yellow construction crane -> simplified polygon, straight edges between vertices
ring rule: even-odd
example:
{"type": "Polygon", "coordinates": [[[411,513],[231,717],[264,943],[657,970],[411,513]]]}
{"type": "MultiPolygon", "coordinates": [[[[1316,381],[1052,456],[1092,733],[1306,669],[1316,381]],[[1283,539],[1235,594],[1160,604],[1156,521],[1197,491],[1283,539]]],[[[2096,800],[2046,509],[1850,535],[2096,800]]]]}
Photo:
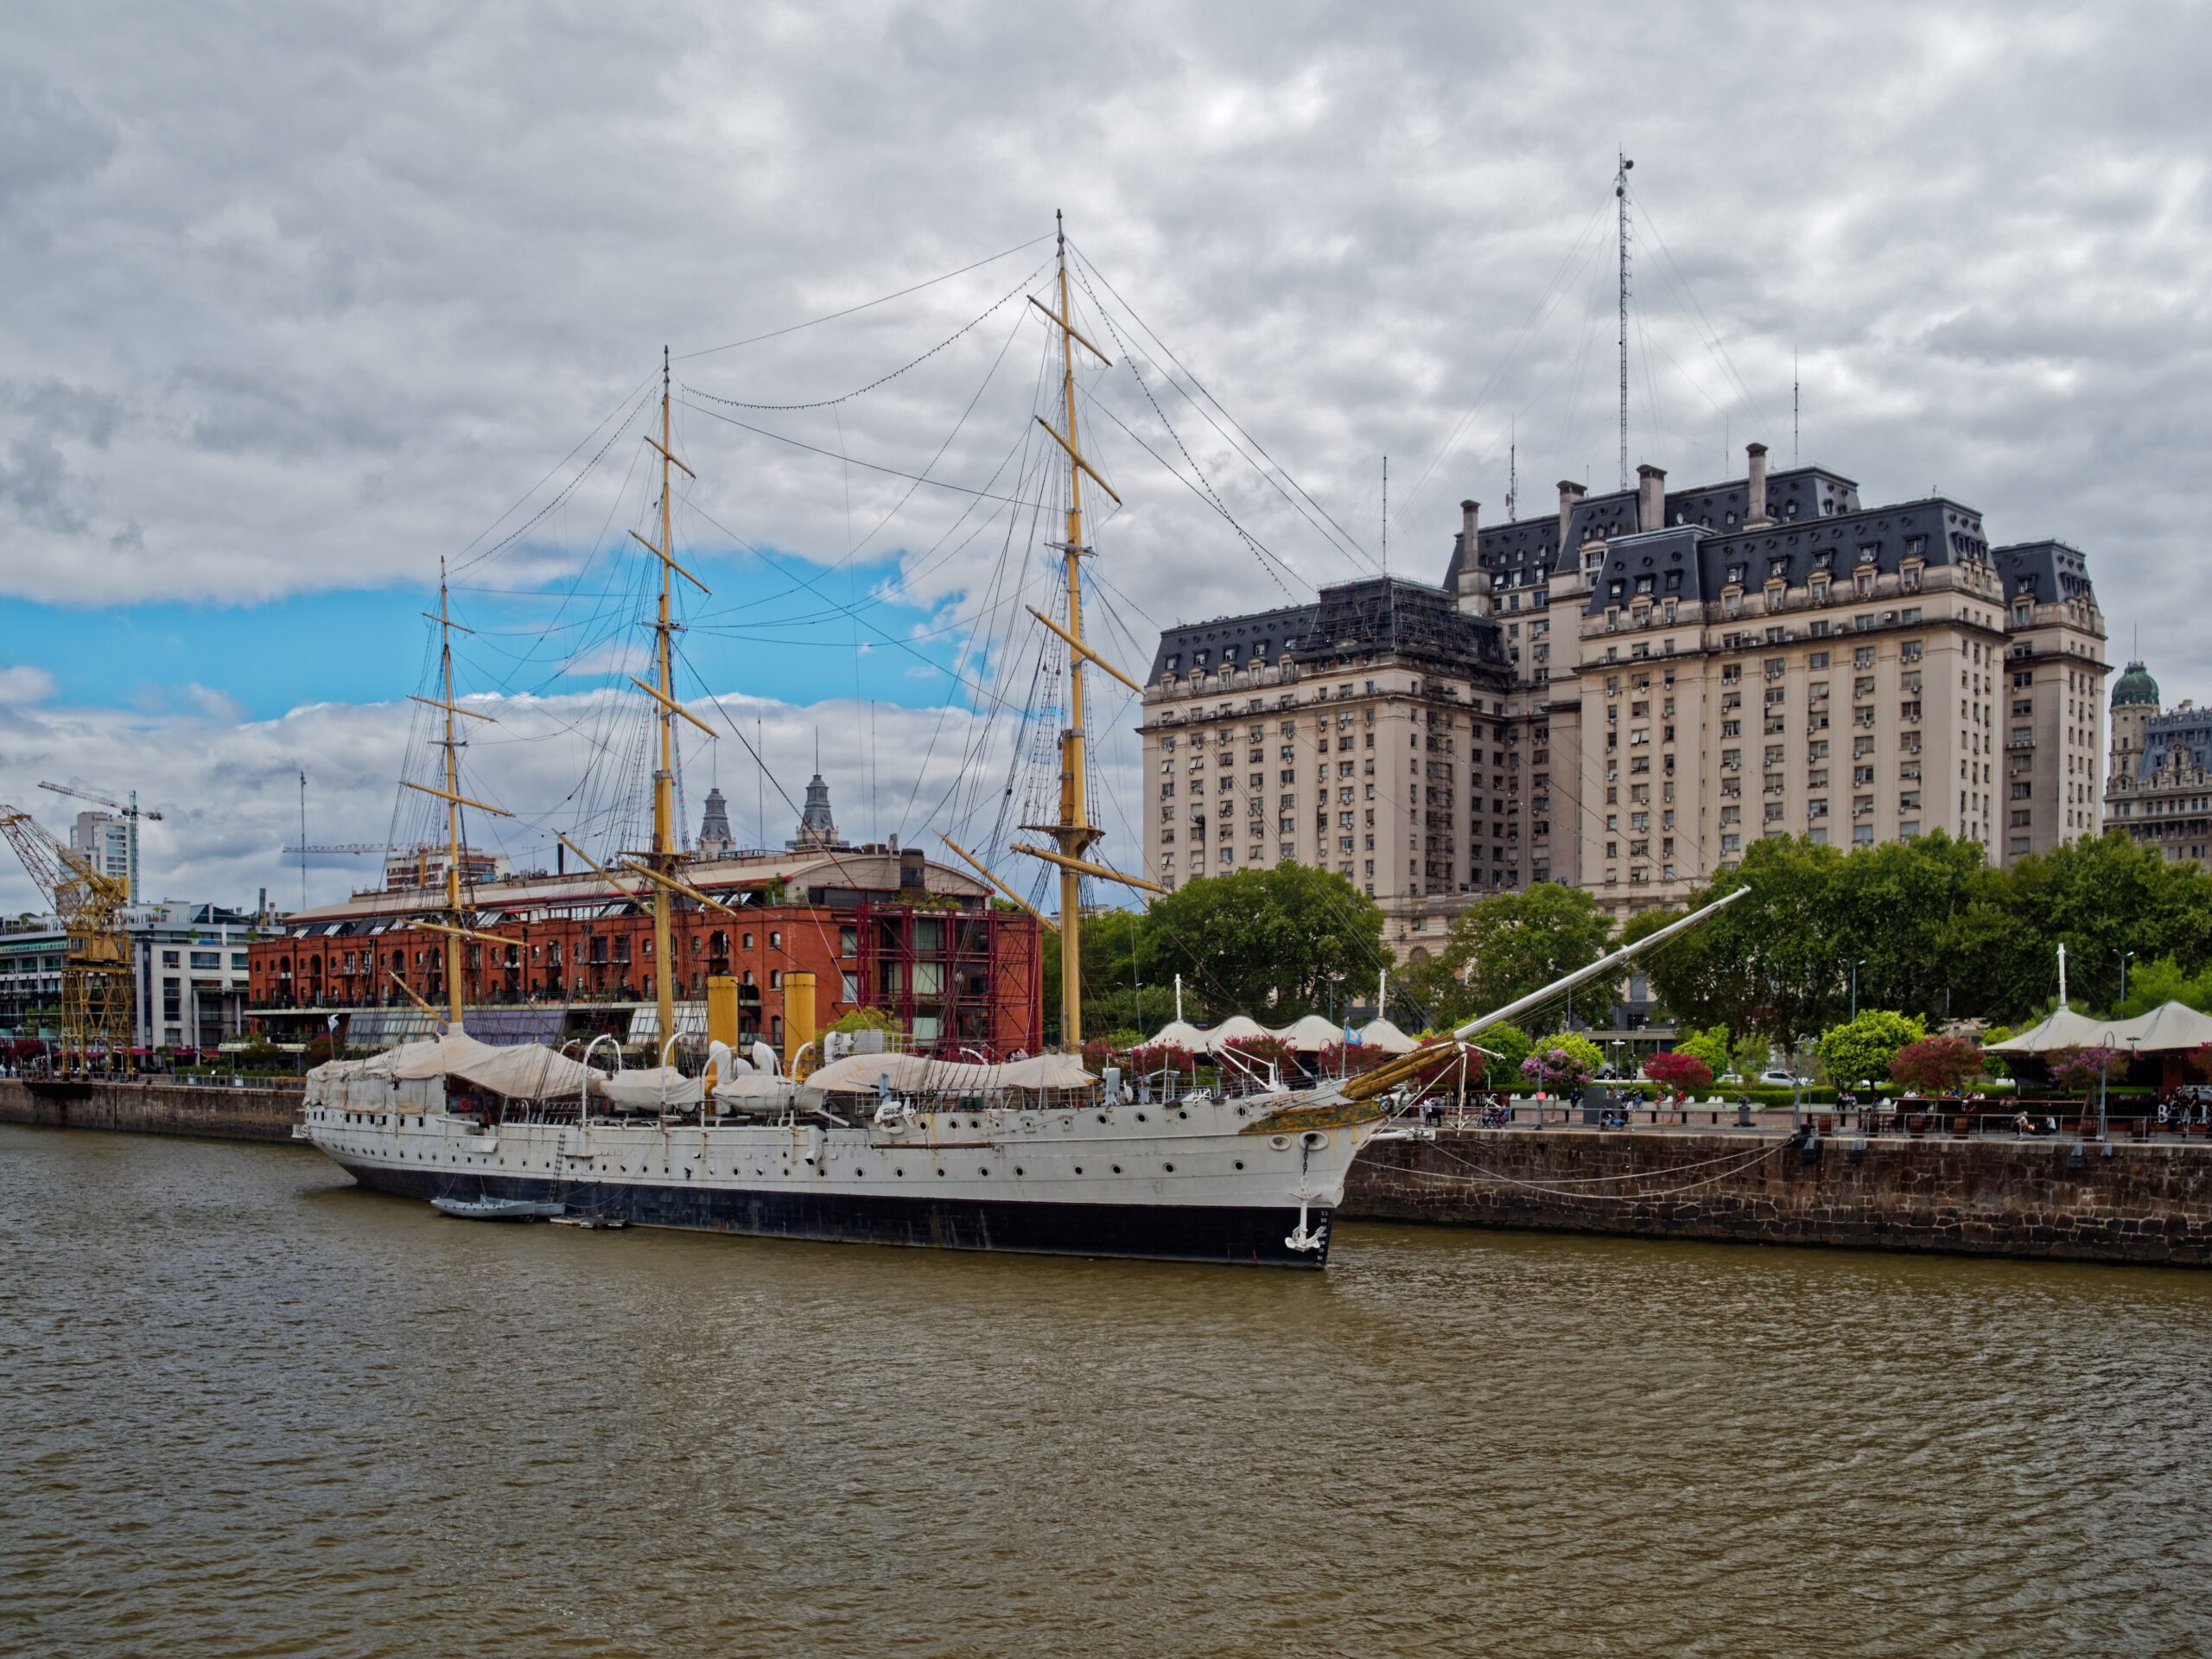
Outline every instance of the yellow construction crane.
{"type": "Polygon", "coordinates": [[[0,829],[54,908],[67,936],[63,981],[62,1035],[60,1065],[65,1076],[128,1071],[133,1026],[133,975],[124,912],[130,899],[129,883],[99,872],[82,854],[56,840],[26,811],[0,803],[0,829]]]}

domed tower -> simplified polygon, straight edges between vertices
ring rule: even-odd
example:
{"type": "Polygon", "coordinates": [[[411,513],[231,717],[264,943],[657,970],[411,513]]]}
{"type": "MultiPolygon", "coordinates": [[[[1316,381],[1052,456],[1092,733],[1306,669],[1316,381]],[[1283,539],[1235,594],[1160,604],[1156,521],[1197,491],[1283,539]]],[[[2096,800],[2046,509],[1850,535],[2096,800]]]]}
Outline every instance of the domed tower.
{"type": "Polygon", "coordinates": [[[2130,663],[2113,685],[2111,700],[2112,728],[2112,749],[2107,776],[2110,782],[2134,779],[2144,753],[2147,720],[2160,711],[2159,687],[2139,659],[2130,663]]]}

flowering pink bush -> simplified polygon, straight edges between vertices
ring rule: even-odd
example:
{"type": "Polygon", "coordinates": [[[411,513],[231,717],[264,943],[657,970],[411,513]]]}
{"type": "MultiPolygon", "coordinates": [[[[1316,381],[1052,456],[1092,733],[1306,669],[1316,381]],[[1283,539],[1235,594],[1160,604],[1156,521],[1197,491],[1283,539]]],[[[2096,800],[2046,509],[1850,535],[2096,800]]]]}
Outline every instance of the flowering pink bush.
{"type": "Polygon", "coordinates": [[[1317,1058],[1319,1067],[1324,1075],[1357,1075],[1374,1069],[1391,1057],[1373,1045],[1336,1043],[1323,1048],[1317,1058]]]}
{"type": "Polygon", "coordinates": [[[1166,1042],[1141,1046],[1132,1050],[1128,1057],[1131,1069],[1139,1075],[1151,1075],[1165,1070],[1189,1075],[1195,1070],[1195,1056],[1188,1047],[1179,1044],[1166,1042]]]}
{"type": "Polygon", "coordinates": [[[2047,1065],[2053,1082],[2060,1087],[2085,1096],[2094,1092],[2101,1081],[2107,1081],[2119,1068],[2119,1057],[2114,1051],[2101,1046],[2061,1048],[2052,1052],[2047,1065]]]}
{"type": "Polygon", "coordinates": [[[1890,1073],[1892,1081],[1932,1094],[1944,1093],[1984,1074],[1986,1062],[1980,1045],[1972,1038],[1961,1035],[1925,1037],[1902,1048],[1891,1062],[1890,1073]]]}
{"type": "Polygon", "coordinates": [[[1286,1039],[1269,1035],[1230,1039],[1221,1048],[1238,1057],[1255,1071],[1263,1075],[1271,1064],[1287,1071],[1296,1065],[1296,1052],[1286,1039]]]}
{"type": "Polygon", "coordinates": [[[1678,1095],[1710,1085],[1713,1076],[1709,1064],[1696,1055],[1673,1051],[1653,1054],[1643,1062],[1643,1071],[1649,1080],[1678,1095]]]}

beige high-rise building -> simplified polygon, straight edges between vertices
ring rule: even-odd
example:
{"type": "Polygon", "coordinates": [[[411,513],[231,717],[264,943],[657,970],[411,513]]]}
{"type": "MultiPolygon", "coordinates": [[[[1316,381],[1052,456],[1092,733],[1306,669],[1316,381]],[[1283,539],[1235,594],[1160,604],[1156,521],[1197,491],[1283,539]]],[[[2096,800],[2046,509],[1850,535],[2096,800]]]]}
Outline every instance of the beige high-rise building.
{"type": "Polygon", "coordinates": [[[2212,868],[2212,711],[2184,698],[2174,710],[2161,712],[2158,686],[2140,661],[2130,663],[2113,687],[2111,701],[2112,742],[2105,806],[2107,820],[2141,842],[2157,848],[2170,861],[2186,861],[2212,868]]]}
{"type": "Polygon", "coordinates": [[[1484,528],[1469,500],[1440,588],[1377,579],[1324,589],[1317,604],[1168,629],[1152,668],[1144,717],[1148,867],[1167,884],[1287,856],[1341,871],[1382,904],[1393,946],[1410,956],[1434,940],[1472,895],[1550,879],[1583,885],[1619,914],[1679,902],[1759,836],[1802,835],[1846,848],[1946,830],[2005,861],[2099,829],[2104,627],[2080,552],[2053,542],[1990,548],[1977,510],[1940,497],[1865,509],[1853,481],[1815,467],[1769,474],[1764,445],[1751,445],[1745,478],[1670,493],[1658,468],[1640,467],[1638,489],[1597,497],[1563,481],[1555,514],[1484,528]]]}

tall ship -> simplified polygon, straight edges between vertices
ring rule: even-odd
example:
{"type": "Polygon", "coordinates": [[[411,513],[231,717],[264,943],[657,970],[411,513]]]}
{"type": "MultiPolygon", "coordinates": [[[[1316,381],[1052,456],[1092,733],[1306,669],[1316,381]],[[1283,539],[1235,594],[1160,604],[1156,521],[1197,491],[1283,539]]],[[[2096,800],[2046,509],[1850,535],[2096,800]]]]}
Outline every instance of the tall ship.
{"type": "MultiPolygon", "coordinates": [[[[1046,918],[975,854],[946,838],[963,859],[1058,938],[1062,1052],[1001,1060],[884,1051],[828,1057],[817,1037],[810,976],[786,973],[783,1051],[741,1037],[732,981],[707,982],[704,1060],[695,1074],[680,1065],[672,939],[707,912],[741,913],[689,880],[675,823],[679,725],[715,730],[678,696],[671,658],[677,581],[704,588],[677,558],[671,503],[677,457],[665,354],[659,404],[658,539],[631,531],[658,565],[651,679],[634,680],[652,712],[651,846],[600,860],[563,835],[563,845],[624,901],[650,906],[658,1063],[626,1070],[607,1037],[572,1053],[542,1043],[491,1045],[466,1033],[463,950],[510,943],[483,931],[466,895],[462,811],[502,811],[464,788],[461,723],[485,717],[456,701],[447,586],[441,579],[439,676],[426,704],[442,757],[431,779],[402,781],[442,810],[447,839],[442,908],[409,924],[440,942],[446,1002],[432,1037],[311,1071],[296,1132],[367,1187],[476,1214],[557,1210],[576,1219],[810,1240],[1322,1268],[1351,1161],[1402,1109],[1405,1090],[1456,1051],[1431,1046],[1350,1080],[1294,1089],[1271,1068],[1201,1090],[1186,1076],[1128,1077],[1083,1065],[1082,880],[1164,890],[1097,861],[1085,743],[1085,666],[1114,671],[1084,637],[1085,482],[1113,493],[1084,455],[1077,422],[1077,352],[1099,353],[1072,317],[1065,233],[1058,237],[1052,300],[1028,296],[1058,335],[1054,408],[1035,418],[1050,435],[1063,508],[1061,615],[1033,614],[1065,646],[1056,815],[1020,826],[1035,838],[1010,844],[1056,874],[1058,918],[1046,918]],[[592,1064],[605,1042],[616,1070],[592,1064]]],[[[1569,977],[1575,982],[1617,966],[1626,951],[1569,977]]],[[[1463,1027],[1466,1039],[1520,1003],[1463,1027]]]]}

